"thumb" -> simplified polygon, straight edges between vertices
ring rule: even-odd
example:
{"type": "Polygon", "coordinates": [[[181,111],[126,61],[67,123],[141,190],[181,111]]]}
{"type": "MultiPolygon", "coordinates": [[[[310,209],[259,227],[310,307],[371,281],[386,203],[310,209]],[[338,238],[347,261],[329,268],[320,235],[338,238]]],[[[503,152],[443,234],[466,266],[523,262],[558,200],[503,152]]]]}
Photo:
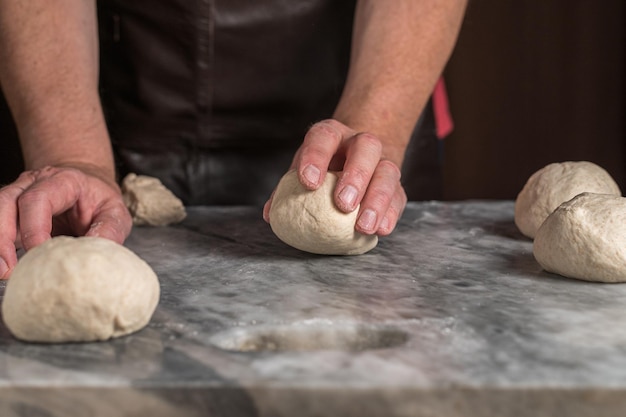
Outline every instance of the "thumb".
{"type": "Polygon", "coordinates": [[[89,229],[85,235],[86,236],[106,238],[120,244],[122,244],[131,232],[132,226],[132,219],[128,211],[124,205],[121,203],[108,208],[103,209],[95,215],[89,229]]]}

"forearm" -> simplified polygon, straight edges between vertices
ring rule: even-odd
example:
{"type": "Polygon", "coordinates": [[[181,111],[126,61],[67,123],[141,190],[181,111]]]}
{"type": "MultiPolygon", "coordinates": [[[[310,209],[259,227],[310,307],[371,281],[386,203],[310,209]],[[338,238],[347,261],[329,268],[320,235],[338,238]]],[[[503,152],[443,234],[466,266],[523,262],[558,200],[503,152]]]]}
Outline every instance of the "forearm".
{"type": "Polygon", "coordinates": [[[32,170],[48,165],[66,165],[94,167],[110,182],[114,177],[114,167],[108,134],[103,117],[98,94],[98,51],[95,0],[1,0],[0,5],[0,83],[8,101],[19,131],[26,167],[32,170]]]}
{"type": "Polygon", "coordinates": [[[358,131],[367,131],[377,136],[383,142],[383,157],[401,166],[405,150],[416,123],[453,49],[463,17],[467,0],[399,0],[393,1],[359,0],[355,16],[351,62],[347,82],[335,113],[334,118],[358,131]]]}

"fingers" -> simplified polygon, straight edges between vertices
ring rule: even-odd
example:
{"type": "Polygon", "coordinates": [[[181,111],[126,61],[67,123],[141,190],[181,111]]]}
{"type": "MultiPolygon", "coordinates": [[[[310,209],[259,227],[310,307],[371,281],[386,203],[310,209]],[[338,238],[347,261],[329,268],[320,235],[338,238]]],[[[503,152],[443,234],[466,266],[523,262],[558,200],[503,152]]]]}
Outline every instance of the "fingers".
{"type": "Polygon", "coordinates": [[[101,209],[94,217],[89,229],[85,235],[88,236],[105,238],[113,241],[117,243],[122,244],[131,232],[132,226],[132,220],[126,206],[120,202],[109,204],[101,209]]]}
{"type": "Polygon", "coordinates": [[[27,172],[22,174],[15,182],[0,189],[0,240],[10,240],[12,245],[16,240],[17,234],[17,228],[18,208],[17,203],[18,199],[23,192],[31,186],[35,179],[32,174],[27,172]]]}
{"type": "MultiPolygon", "coordinates": [[[[361,204],[355,229],[361,233],[387,235],[394,229],[406,205],[407,197],[400,183],[400,169],[393,163],[383,159],[383,144],[377,137],[368,133],[359,133],[335,120],[325,120],[313,125],[305,137],[302,145],[294,158],[293,168],[297,170],[300,181],[307,189],[314,190],[322,183],[328,169],[343,171],[334,190],[334,200],[337,207],[344,212],[353,211],[361,204]]],[[[264,220],[269,221],[269,209],[272,201],[271,197],[264,207],[264,220]]]]}
{"type": "Polygon", "coordinates": [[[59,232],[58,227],[62,228],[63,233],[78,236],[86,235],[103,237],[121,244],[129,234],[132,226],[132,219],[115,184],[111,185],[96,175],[90,175],[77,169],[49,167],[24,173],[12,184],[0,189],[0,278],[7,278],[17,262],[16,250],[16,242],[20,242],[26,250],[33,248],[59,232]]]}
{"type": "Polygon", "coordinates": [[[58,215],[65,225],[63,233],[78,236],[89,236],[106,238],[121,244],[130,233],[132,226],[132,219],[117,189],[98,178],[75,169],[62,169],[35,184],[21,196],[18,202],[22,243],[27,250],[50,238],[52,231],[52,218],[58,215]]]}
{"type": "Polygon", "coordinates": [[[50,169],[39,171],[38,180],[20,196],[18,200],[20,235],[23,247],[28,250],[42,243],[51,237],[53,216],[64,212],[75,204],[84,185],[78,171],[54,171],[50,169]]]}
{"type": "Polygon", "coordinates": [[[343,168],[343,172],[335,188],[335,202],[339,209],[345,212],[350,212],[356,209],[356,208],[363,198],[381,158],[382,152],[382,144],[375,136],[365,133],[360,133],[350,138],[346,143],[346,160],[343,168]]]}
{"type": "Polygon", "coordinates": [[[379,226],[375,234],[382,236],[387,236],[394,230],[407,204],[407,196],[402,186],[399,186],[396,191],[390,205],[379,226]]]}
{"type": "Polygon", "coordinates": [[[394,228],[407,202],[407,197],[400,183],[400,170],[396,165],[389,161],[384,160],[379,162],[376,170],[373,175],[361,204],[360,210],[355,227],[357,231],[366,234],[370,234],[389,235],[394,228]]]}
{"type": "MultiPolygon", "coordinates": [[[[290,169],[294,169],[297,171],[300,183],[307,189],[314,190],[318,188],[323,182],[329,168],[338,170],[342,170],[342,166],[332,167],[331,162],[336,158],[343,141],[355,133],[350,129],[336,120],[328,119],[319,122],[313,125],[306,134],[302,144],[296,153],[290,169]]],[[[269,223],[269,213],[271,206],[273,197],[273,193],[265,204],[263,210],[263,217],[265,221],[269,223]]]]}
{"type": "Polygon", "coordinates": [[[17,263],[16,247],[15,244],[17,240],[18,230],[17,222],[18,214],[17,202],[19,197],[35,180],[33,176],[29,173],[24,173],[13,183],[0,189],[0,279],[7,279],[11,271],[17,263]]]}
{"type": "Polygon", "coordinates": [[[323,181],[332,159],[336,154],[343,140],[352,133],[346,126],[334,120],[324,120],[313,125],[306,134],[302,144],[294,160],[294,168],[297,170],[300,181],[307,189],[313,190],[318,188],[323,181]]]}

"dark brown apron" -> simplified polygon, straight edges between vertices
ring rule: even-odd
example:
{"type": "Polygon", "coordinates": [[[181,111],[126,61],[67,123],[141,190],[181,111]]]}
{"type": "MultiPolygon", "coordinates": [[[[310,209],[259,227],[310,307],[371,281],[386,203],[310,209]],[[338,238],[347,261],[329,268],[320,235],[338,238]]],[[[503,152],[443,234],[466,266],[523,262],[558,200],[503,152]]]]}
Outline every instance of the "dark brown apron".
{"type": "MultiPolygon", "coordinates": [[[[98,0],[101,62],[101,95],[120,175],[132,172],[158,177],[187,204],[262,204],[287,168],[308,127],[315,122],[331,116],[342,91],[348,67],[355,0],[254,0],[98,0]]],[[[411,199],[439,198],[441,190],[438,148],[431,112],[426,111],[407,154],[407,162],[403,168],[404,184],[411,199]]]]}

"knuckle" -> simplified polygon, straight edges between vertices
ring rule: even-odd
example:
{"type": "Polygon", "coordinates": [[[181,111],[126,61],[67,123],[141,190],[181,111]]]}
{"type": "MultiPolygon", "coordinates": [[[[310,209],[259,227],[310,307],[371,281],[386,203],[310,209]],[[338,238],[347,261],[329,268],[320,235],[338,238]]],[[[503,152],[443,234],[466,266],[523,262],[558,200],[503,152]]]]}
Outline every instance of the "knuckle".
{"type": "Polygon", "coordinates": [[[26,190],[15,184],[11,184],[0,188],[0,204],[4,204],[13,202],[14,203],[16,199],[19,195],[26,190]]]}
{"type": "Polygon", "coordinates": [[[382,153],[382,147],[383,149],[382,142],[374,135],[366,132],[364,133],[360,133],[355,136],[353,140],[357,146],[361,146],[379,154],[382,153]]]}
{"type": "Polygon", "coordinates": [[[398,181],[400,180],[401,176],[401,172],[399,167],[394,163],[388,160],[381,160],[378,165],[378,168],[383,171],[384,171],[386,175],[392,175],[398,181]]]}
{"type": "Polygon", "coordinates": [[[21,173],[18,178],[16,182],[24,180],[33,181],[36,179],[39,173],[39,170],[29,170],[31,171],[26,171],[21,173]]]}
{"type": "Polygon", "coordinates": [[[354,166],[347,170],[344,177],[341,182],[346,182],[348,181],[362,187],[369,183],[371,176],[371,171],[359,166],[354,166]]]}
{"type": "Polygon", "coordinates": [[[340,122],[336,120],[331,118],[327,118],[322,120],[315,123],[315,125],[326,126],[327,126],[333,129],[339,130],[341,126],[340,122]]]}
{"type": "Polygon", "coordinates": [[[45,191],[37,189],[30,189],[23,192],[22,194],[18,196],[17,201],[19,207],[24,207],[29,206],[33,204],[38,203],[47,199],[47,194],[45,191]]]}
{"type": "Polygon", "coordinates": [[[52,166],[45,166],[40,169],[36,171],[35,172],[41,175],[48,176],[48,175],[52,175],[58,171],[58,169],[52,166]]]}
{"type": "Polygon", "coordinates": [[[387,213],[396,218],[398,218],[400,215],[404,206],[404,204],[400,206],[397,206],[393,204],[391,204],[388,209],[387,212],[387,213]]]}
{"type": "Polygon", "coordinates": [[[323,159],[326,155],[326,153],[322,147],[318,146],[314,143],[310,143],[312,144],[303,145],[300,151],[300,160],[305,159],[311,159],[316,160],[323,159]]]}
{"type": "Polygon", "coordinates": [[[331,137],[340,139],[342,135],[341,134],[341,130],[339,124],[336,120],[330,119],[326,119],[316,123],[312,126],[310,130],[314,132],[319,134],[331,136],[331,137]]]}
{"type": "Polygon", "coordinates": [[[389,207],[392,199],[392,195],[385,190],[377,189],[379,190],[370,190],[368,197],[368,205],[377,209],[380,211],[384,208],[389,207]]]}
{"type": "Polygon", "coordinates": [[[44,166],[44,167],[24,172],[22,175],[24,178],[33,182],[46,179],[58,173],[59,169],[55,167],[51,166],[44,166]]]}
{"type": "Polygon", "coordinates": [[[397,211],[398,215],[402,214],[402,213],[408,202],[408,199],[405,192],[403,190],[401,199],[396,211],[397,211]]]}
{"type": "Polygon", "coordinates": [[[74,183],[80,181],[84,174],[81,170],[71,167],[61,167],[47,166],[40,169],[24,173],[30,175],[33,182],[43,182],[52,179],[58,179],[65,183],[74,183]]]}
{"type": "Polygon", "coordinates": [[[396,218],[400,218],[406,206],[408,200],[404,190],[401,186],[398,194],[396,194],[392,200],[390,205],[387,211],[396,218]]]}

